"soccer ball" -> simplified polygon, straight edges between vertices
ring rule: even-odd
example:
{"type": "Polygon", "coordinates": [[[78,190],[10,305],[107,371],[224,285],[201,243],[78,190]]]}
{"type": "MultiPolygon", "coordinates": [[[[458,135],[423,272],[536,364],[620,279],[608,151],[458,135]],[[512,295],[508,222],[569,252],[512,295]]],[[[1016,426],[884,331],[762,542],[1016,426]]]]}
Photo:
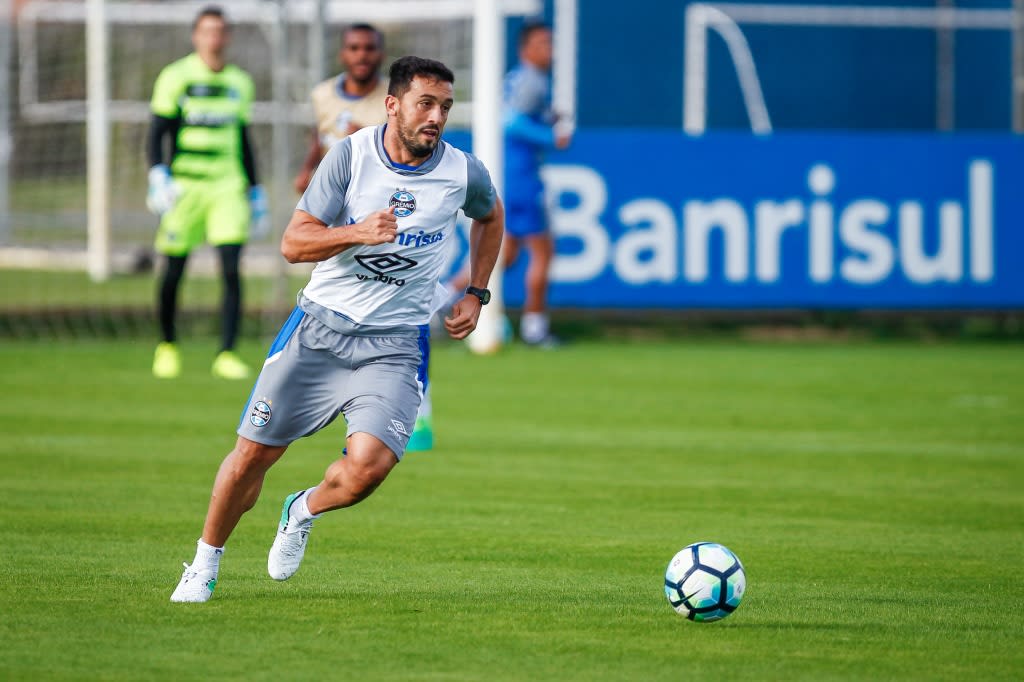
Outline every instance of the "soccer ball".
{"type": "Polygon", "coordinates": [[[665,577],[665,590],[668,601],[677,612],[693,621],[706,622],[716,621],[726,617],[738,607],[744,594],[746,582],[743,566],[737,556],[727,548],[719,544],[708,542],[700,542],[689,545],[676,554],[669,563],[665,577]]]}

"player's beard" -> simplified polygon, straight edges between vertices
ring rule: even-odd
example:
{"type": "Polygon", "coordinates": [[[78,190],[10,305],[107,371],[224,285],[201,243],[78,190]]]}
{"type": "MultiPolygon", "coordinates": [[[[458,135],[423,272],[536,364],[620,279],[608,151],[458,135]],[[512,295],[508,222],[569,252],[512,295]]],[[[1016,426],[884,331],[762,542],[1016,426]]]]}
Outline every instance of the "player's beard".
{"type": "Polygon", "coordinates": [[[435,149],[440,138],[441,129],[438,125],[438,136],[433,139],[426,142],[418,142],[416,136],[417,131],[415,126],[407,125],[404,117],[400,110],[397,114],[397,131],[399,140],[410,154],[415,158],[424,159],[428,157],[435,149]]]}

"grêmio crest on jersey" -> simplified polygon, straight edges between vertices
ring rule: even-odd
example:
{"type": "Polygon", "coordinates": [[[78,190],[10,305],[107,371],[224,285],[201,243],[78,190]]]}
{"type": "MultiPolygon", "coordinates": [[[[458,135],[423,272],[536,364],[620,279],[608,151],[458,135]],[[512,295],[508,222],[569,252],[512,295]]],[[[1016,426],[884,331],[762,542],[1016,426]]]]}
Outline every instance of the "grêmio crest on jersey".
{"type": "Polygon", "coordinates": [[[415,211],[417,206],[415,197],[412,193],[404,189],[395,188],[397,189],[391,196],[389,200],[389,207],[395,207],[394,215],[397,217],[407,217],[415,211]]]}

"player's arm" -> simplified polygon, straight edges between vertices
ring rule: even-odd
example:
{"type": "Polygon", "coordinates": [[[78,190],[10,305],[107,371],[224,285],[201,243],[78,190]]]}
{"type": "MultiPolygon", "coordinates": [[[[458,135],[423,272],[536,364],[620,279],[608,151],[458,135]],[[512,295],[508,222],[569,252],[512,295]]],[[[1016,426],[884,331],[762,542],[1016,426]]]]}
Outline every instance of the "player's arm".
{"type": "Polygon", "coordinates": [[[330,228],[328,223],[300,208],[295,210],[282,238],[281,251],[286,260],[291,263],[323,261],[353,246],[363,244],[371,245],[391,242],[395,241],[397,233],[397,219],[394,214],[394,207],[372,213],[363,221],[341,227],[330,228]]]}
{"type": "Polygon", "coordinates": [[[259,183],[254,152],[250,132],[250,127],[247,123],[239,126],[241,160],[243,168],[249,187],[247,193],[250,210],[250,237],[257,239],[263,239],[269,233],[271,226],[268,198],[265,189],[259,183]]]}
{"type": "Polygon", "coordinates": [[[151,120],[147,138],[147,159],[150,168],[159,165],[169,165],[171,160],[164,143],[165,139],[169,137],[174,141],[180,124],[180,119],[176,117],[170,118],[153,113],[151,120]]]}
{"type": "Polygon", "coordinates": [[[506,138],[521,141],[539,147],[563,149],[568,146],[569,138],[562,131],[556,132],[552,124],[532,115],[547,109],[547,81],[528,72],[514,71],[505,79],[506,95],[504,102],[505,113],[503,125],[506,138]]]}
{"type": "Polygon", "coordinates": [[[150,102],[151,120],[147,140],[147,158],[150,167],[161,165],[169,166],[173,159],[174,145],[181,122],[181,113],[179,102],[185,87],[175,68],[171,65],[162,70],[155,81],[150,102]],[[164,139],[170,137],[171,144],[165,147],[164,139]]]}
{"type": "Polygon", "coordinates": [[[250,130],[250,125],[244,125],[240,127],[240,134],[241,138],[240,143],[243,168],[250,186],[254,186],[259,184],[257,174],[255,158],[251,141],[250,130]]]}
{"type": "Polygon", "coordinates": [[[173,160],[175,142],[180,123],[180,118],[170,118],[154,113],[152,117],[147,140],[147,160],[149,161],[148,186],[146,201],[147,208],[158,217],[173,209],[178,197],[178,192],[171,175],[170,164],[173,160]],[[164,141],[169,135],[171,140],[170,153],[165,155],[164,141]]]}
{"type": "Polygon", "coordinates": [[[503,204],[500,198],[496,198],[493,208],[486,216],[472,221],[470,233],[470,286],[481,288],[486,288],[499,254],[504,232],[505,217],[503,204]]]}
{"type": "Polygon", "coordinates": [[[372,213],[360,222],[336,227],[343,214],[345,197],[351,177],[351,140],[344,139],[332,147],[322,161],[297,206],[282,238],[281,253],[290,262],[318,262],[331,257],[356,244],[377,244],[396,241],[397,221],[392,207],[372,213]]]}
{"type": "Polygon", "coordinates": [[[556,137],[552,126],[536,121],[527,114],[513,110],[509,110],[506,115],[504,125],[504,130],[506,137],[527,142],[534,145],[550,147],[556,147],[556,137]]]}
{"type": "Polygon", "coordinates": [[[147,206],[154,214],[161,216],[173,208],[177,200],[178,193],[171,176],[170,168],[175,152],[175,144],[181,121],[181,114],[178,102],[181,86],[173,68],[167,67],[160,73],[155,84],[150,106],[152,116],[147,138],[146,151],[149,168],[148,177],[147,206]],[[170,138],[170,144],[165,146],[166,138],[170,138]]]}
{"type": "MultiPolygon", "coordinates": [[[[503,205],[499,197],[494,196],[492,208],[484,215],[474,219],[471,226],[469,263],[470,267],[470,286],[486,289],[499,254],[503,237],[505,218],[503,205]]],[[[446,329],[453,339],[463,339],[476,328],[482,305],[480,299],[475,295],[467,294],[454,305],[451,316],[444,320],[446,329]]]]}

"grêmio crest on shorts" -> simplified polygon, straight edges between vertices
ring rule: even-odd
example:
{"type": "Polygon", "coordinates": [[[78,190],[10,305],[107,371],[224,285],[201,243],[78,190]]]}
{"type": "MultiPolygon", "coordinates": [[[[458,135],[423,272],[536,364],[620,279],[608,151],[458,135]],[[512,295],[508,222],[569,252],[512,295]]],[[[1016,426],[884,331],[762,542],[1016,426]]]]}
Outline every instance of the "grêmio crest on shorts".
{"type": "Polygon", "coordinates": [[[304,292],[305,297],[360,324],[388,326],[424,325],[443,301],[444,291],[438,282],[450,257],[459,211],[474,219],[487,215],[493,206],[496,194],[487,171],[476,158],[441,141],[431,158],[416,168],[393,164],[383,148],[383,126],[361,129],[330,149],[297,207],[336,229],[344,229],[377,211],[393,207],[399,225],[395,243],[355,246],[317,265],[304,292]]]}

